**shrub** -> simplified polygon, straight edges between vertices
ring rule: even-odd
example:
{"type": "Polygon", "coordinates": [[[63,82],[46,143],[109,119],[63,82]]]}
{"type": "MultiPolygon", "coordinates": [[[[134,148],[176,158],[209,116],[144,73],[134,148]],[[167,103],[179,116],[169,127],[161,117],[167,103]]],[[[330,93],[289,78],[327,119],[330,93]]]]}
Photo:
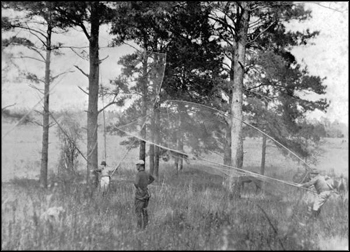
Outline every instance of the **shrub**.
{"type": "Polygon", "coordinates": [[[57,129],[57,135],[60,141],[60,153],[59,160],[58,169],[60,173],[66,173],[66,175],[71,176],[76,173],[78,164],[78,160],[77,158],[79,154],[78,145],[79,147],[79,142],[82,138],[82,130],[78,120],[76,120],[73,114],[67,111],[61,113],[63,118],[60,124],[57,129]]]}

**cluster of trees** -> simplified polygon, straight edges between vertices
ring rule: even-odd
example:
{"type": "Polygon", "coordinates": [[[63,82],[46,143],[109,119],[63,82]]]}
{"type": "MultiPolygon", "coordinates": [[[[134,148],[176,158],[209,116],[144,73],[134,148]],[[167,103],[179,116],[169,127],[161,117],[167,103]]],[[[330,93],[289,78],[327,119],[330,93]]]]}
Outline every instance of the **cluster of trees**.
{"type": "Polygon", "coordinates": [[[342,123],[341,124],[338,120],[334,120],[332,123],[328,118],[322,117],[320,119],[320,123],[323,127],[324,126],[325,133],[325,137],[338,138],[348,137],[348,126],[342,123]]]}
{"type": "MultiPolygon", "coordinates": [[[[50,71],[51,53],[58,53],[65,45],[52,39],[52,34],[79,28],[89,42],[89,74],[76,67],[88,78],[87,139],[87,181],[91,170],[98,165],[98,150],[97,141],[98,115],[104,108],[113,104],[120,106],[135,93],[141,94],[126,112],[126,118],[144,116],[149,108],[153,112],[153,124],[149,127],[157,127],[157,109],[166,99],[177,99],[204,104],[228,113],[225,131],[224,163],[240,168],[243,166],[243,118],[258,127],[303,157],[307,157],[308,153],[294,136],[301,134],[300,122],[304,120],[305,114],[316,109],[325,111],[329,105],[326,99],[311,101],[301,96],[305,92],[325,95],[326,88],[321,77],[310,75],[307,69],[302,67],[291,53],[291,48],[306,44],[319,33],[307,30],[292,32],[286,30],[286,23],[296,20],[301,21],[311,17],[310,11],[305,10],[302,5],[291,2],[231,1],[227,2],[215,1],[176,1],[172,2],[136,1],[127,2],[101,1],[50,2],[46,1],[26,2],[10,2],[2,1],[2,9],[12,9],[25,14],[25,18],[15,19],[2,15],[2,32],[19,29],[30,32],[41,42],[41,46],[26,38],[16,36],[2,40],[2,48],[9,48],[14,45],[22,45],[36,52],[39,60],[45,64],[44,79],[30,73],[26,76],[29,80],[44,83],[43,138],[41,175],[40,180],[43,186],[47,187],[47,159],[49,120],[50,115],[49,104],[50,86],[58,76],[52,76],[50,71]],[[117,46],[131,40],[142,48],[143,52],[136,52],[122,58],[119,63],[123,65],[123,75],[111,82],[114,86],[113,90],[101,89],[99,81],[99,37],[100,27],[105,24],[110,24],[111,46],[117,46]],[[164,76],[149,73],[151,62],[162,62],[165,67],[164,76]],[[98,100],[102,94],[110,94],[115,98],[103,108],[98,109],[98,100]],[[157,78],[163,80],[160,90],[147,86],[151,79],[155,83],[157,78]],[[128,84],[132,81],[137,83],[132,86],[128,84]]],[[[158,174],[157,163],[159,159],[157,147],[151,147],[150,163],[154,173],[158,174]]],[[[145,142],[140,142],[140,158],[145,159],[145,142]]]]}

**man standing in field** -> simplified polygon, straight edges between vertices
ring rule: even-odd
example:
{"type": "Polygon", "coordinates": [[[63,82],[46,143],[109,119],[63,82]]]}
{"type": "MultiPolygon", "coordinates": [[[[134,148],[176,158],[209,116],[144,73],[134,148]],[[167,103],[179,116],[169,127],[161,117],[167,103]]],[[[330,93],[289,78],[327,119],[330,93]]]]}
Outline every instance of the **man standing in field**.
{"type": "Polygon", "coordinates": [[[145,167],[144,162],[143,160],[139,160],[136,162],[136,166],[138,171],[135,178],[134,185],[136,189],[135,196],[135,209],[137,220],[137,224],[138,228],[145,229],[148,223],[148,216],[147,207],[149,202],[150,196],[147,186],[152,183],[155,179],[154,177],[145,171],[145,167]]]}
{"type": "Polygon", "coordinates": [[[321,209],[324,204],[328,199],[331,196],[332,190],[336,189],[334,185],[334,183],[332,179],[328,176],[321,175],[316,169],[313,169],[310,174],[310,176],[311,180],[307,182],[300,184],[298,184],[298,187],[309,187],[314,186],[316,190],[317,194],[313,204],[311,215],[310,217],[316,218],[319,216],[321,209]]]}
{"type": "Polygon", "coordinates": [[[110,168],[109,170],[105,161],[102,161],[101,164],[101,168],[99,169],[94,170],[94,172],[100,172],[100,188],[102,192],[102,194],[104,197],[107,193],[109,187],[110,181],[110,168]]]}

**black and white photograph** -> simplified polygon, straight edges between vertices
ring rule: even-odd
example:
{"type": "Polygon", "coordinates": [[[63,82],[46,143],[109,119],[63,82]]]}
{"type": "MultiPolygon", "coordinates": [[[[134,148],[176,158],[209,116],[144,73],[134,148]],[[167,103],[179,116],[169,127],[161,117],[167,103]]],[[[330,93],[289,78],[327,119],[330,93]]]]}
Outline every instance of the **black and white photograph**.
{"type": "Polygon", "coordinates": [[[1,251],[20,250],[219,250],[328,250],[349,251],[349,203],[348,199],[349,151],[349,1],[113,1],[1,1],[1,38],[2,42],[1,113],[1,251]]]}

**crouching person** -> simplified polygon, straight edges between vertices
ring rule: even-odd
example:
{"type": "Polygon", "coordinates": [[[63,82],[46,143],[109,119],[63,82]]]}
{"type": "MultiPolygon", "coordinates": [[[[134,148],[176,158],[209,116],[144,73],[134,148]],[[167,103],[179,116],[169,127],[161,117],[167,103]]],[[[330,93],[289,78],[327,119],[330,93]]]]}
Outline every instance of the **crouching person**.
{"type": "Polygon", "coordinates": [[[134,185],[136,189],[135,196],[135,209],[137,220],[137,224],[138,228],[145,229],[148,223],[148,214],[147,209],[150,197],[150,195],[148,191],[148,185],[152,183],[155,179],[154,177],[145,171],[145,167],[144,162],[143,160],[137,160],[136,165],[138,172],[136,175],[135,182],[134,180],[134,185]]]}
{"type": "Polygon", "coordinates": [[[300,184],[298,184],[298,187],[311,187],[312,185],[315,187],[317,194],[314,200],[313,205],[311,211],[310,217],[316,219],[319,215],[322,207],[329,198],[330,197],[333,190],[335,189],[333,180],[328,176],[324,175],[321,175],[317,170],[313,169],[310,173],[310,176],[311,180],[307,182],[300,184]]]}

